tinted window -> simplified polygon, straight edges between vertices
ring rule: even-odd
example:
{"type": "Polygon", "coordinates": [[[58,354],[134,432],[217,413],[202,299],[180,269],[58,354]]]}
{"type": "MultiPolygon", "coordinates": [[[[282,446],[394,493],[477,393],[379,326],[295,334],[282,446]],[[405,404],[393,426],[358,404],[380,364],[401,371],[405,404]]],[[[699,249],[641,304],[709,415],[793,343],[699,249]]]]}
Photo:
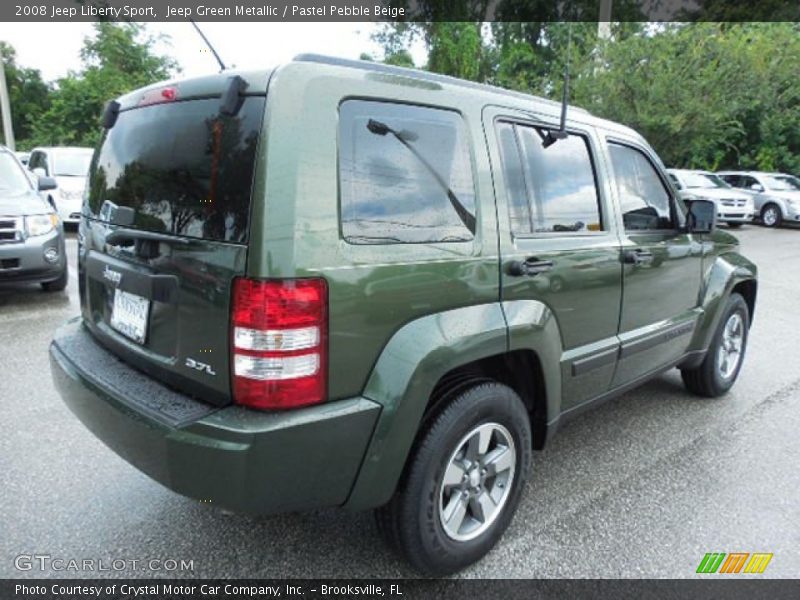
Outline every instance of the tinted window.
{"type": "Polygon", "coordinates": [[[743,188],[750,189],[752,185],[761,185],[754,177],[748,176],[741,176],[740,181],[740,186],[743,188]]]}
{"type": "Polygon", "coordinates": [[[721,175],[720,177],[728,184],[734,187],[742,187],[741,184],[740,177],[736,175],[721,175]]]}
{"type": "Polygon", "coordinates": [[[533,227],[530,215],[530,206],[527,188],[525,183],[523,167],[518,147],[514,126],[508,123],[500,123],[498,127],[498,136],[501,153],[501,157],[512,231],[517,232],[531,232],[533,227]]]}
{"type": "Polygon", "coordinates": [[[221,115],[219,98],[196,100],[149,106],[121,112],[115,126],[105,134],[90,170],[89,210],[97,216],[105,202],[136,209],[134,227],[192,237],[239,242],[246,240],[255,156],[265,102],[264,97],[247,97],[236,116],[221,115]]]}
{"type": "Polygon", "coordinates": [[[47,172],[46,165],[44,159],[44,154],[40,152],[35,152],[32,156],[29,162],[28,169],[33,170],[39,168],[45,169],[47,172]]]}
{"type": "Polygon", "coordinates": [[[340,147],[339,166],[342,230],[344,238],[351,243],[440,242],[472,240],[474,234],[475,194],[467,135],[462,118],[457,113],[444,110],[378,102],[350,100],[340,106],[340,147]]]}
{"type": "Polygon", "coordinates": [[[582,136],[572,134],[547,148],[543,147],[544,130],[528,126],[501,124],[498,129],[513,232],[518,233],[532,233],[598,231],[601,227],[599,200],[592,161],[587,142],[582,136]]]}
{"type": "Polygon", "coordinates": [[[682,186],[676,175],[672,173],[668,173],[668,175],[673,184],[675,185],[677,189],[682,189],[682,186]]]}
{"type": "Polygon", "coordinates": [[[639,150],[623,145],[611,143],[609,147],[625,228],[629,230],[650,230],[673,229],[675,225],[669,193],[649,159],[639,150]]]}

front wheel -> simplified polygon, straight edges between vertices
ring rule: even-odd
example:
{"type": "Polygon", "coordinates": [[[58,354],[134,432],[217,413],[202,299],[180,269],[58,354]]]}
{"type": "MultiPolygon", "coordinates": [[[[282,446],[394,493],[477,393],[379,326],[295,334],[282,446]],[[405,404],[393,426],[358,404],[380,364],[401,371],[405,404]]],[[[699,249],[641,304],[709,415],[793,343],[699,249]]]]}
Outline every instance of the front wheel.
{"type": "Polygon", "coordinates": [[[683,381],[688,390],[698,395],[709,397],[716,397],[724,394],[732,387],[738,376],[744,357],[748,337],[749,323],[749,311],[748,306],[741,294],[733,293],[728,300],[722,318],[703,362],[697,368],[681,370],[683,381]]]}
{"type": "Polygon", "coordinates": [[[781,209],[775,204],[768,204],[761,210],[761,219],[763,224],[768,227],[779,227],[782,221],[782,216],[781,209]]]}
{"type": "Polygon", "coordinates": [[[426,575],[439,576],[453,573],[479,560],[496,544],[508,526],[518,505],[531,463],[532,445],[529,417],[520,397],[507,386],[492,382],[477,385],[459,394],[433,419],[416,441],[396,494],[389,503],[375,512],[378,524],[390,545],[418,570],[426,575]]]}

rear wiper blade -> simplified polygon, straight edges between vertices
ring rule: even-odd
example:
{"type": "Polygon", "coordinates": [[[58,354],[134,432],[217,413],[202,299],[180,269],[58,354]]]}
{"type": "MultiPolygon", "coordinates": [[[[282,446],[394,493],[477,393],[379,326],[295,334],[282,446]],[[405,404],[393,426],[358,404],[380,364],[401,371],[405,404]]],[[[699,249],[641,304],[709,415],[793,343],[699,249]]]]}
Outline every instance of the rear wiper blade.
{"type": "Polygon", "coordinates": [[[368,119],[367,128],[372,134],[383,136],[390,134],[394,137],[414,155],[433,177],[436,182],[445,192],[453,208],[464,225],[474,235],[476,231],[476,218],[460,201],[442,176],[421,153],[408,142],[402,132],[398,132],[383,122],[372,119],[368,119]]]}
{"type": "Polygon", "coordinates": [[[114,246],[129,246],[133,245],[138,241],[162,242],[173,245],[180,245],[187,246],[193,244],[192,240],[171,235],[148,231],[123,228],[118,228],[107,235],[105,239],[106,244],[114,246]]]}

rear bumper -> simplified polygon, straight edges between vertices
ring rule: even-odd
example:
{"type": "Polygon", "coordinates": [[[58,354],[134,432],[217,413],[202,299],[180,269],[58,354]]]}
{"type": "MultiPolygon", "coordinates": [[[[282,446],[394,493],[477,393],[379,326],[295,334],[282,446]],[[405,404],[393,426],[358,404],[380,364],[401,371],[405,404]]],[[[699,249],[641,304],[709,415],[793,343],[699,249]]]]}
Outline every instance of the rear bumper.
{"type": "Polygon", "coordinates": [[[239,512],[265,514],[342,505],[349,496],[380,410],[379,404],[359,397],[281,413],[259,412],[233,406],[219,409],[177,393],[121,362],[99,345],[76,318],[58,330],[50,348],[51,368],[56,388],[71,411],[105,444],[138,469],[177,493],[239,512]]]}

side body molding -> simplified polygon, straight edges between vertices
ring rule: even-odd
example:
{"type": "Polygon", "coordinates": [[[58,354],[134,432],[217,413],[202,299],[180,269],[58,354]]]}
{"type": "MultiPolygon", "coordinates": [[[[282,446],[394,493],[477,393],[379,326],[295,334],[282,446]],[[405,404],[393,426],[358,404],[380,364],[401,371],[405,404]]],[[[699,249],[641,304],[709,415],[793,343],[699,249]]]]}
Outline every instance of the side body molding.
{"type": "MultiPolygon", "coordinates": [[[[506,304],[490,303],[455,309],[426,316],[408,323],[397,331],[383,350],[367,382],[363,395],[381,405],[382,409],[360,471],[345,507],[360,510],[377,507],[387,502],[394,492],[422,419],[429,399],[439,379],[451,370],[475,361],[504,353],[509,349],[509,332],[504,311],[509,308],[506,304]]],[[[525,301],[508,303],[508,305],[540,304],[540,315],[529,306],[527,314],[522,308],[510,307],[516,321],[514,336],[518,339],[515,349],[545,332],[558,334],[551,312],[539,303],[525,301]],[[538,317],[545,325],[522,325],[518,319],[538,317]]],[[[536,347],[526,346],[538,352],[544,351],[555,356],[560,353],[560,340],[556,348],[547,348],[551,340],[536,347]]],[[[554,370],[548,372],[558,379],[558,360],[553,358],[554,370]]],[[[547,386],[548,391],[560,391],[560,381],[547,386]]]]}
{"type": "Polygon", "coordinates": [[[757,273],[757,266],[736,252],[726,252],[715,257],[706,267],[704,263],[703,286],[700,302],[703,312],[698,322],[692,341],[688,350],[705,352],[708,348],[721,318],[723,309],[726,301],[735,286],[746,281],[756,281],[757,273]]]}

